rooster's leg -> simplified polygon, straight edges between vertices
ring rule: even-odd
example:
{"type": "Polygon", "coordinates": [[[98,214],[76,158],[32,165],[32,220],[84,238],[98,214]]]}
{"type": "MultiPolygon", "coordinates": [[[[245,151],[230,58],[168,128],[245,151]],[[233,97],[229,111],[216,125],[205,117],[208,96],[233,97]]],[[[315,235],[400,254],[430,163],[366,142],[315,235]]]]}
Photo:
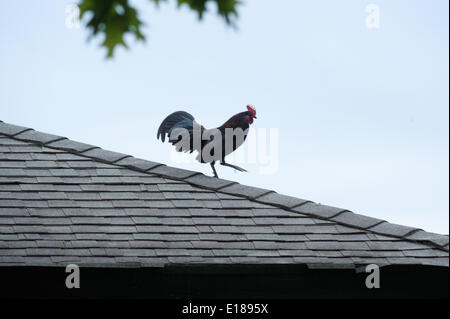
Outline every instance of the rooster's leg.
{"type": "Polygon", "coordinates": [[[246,170],[238,166],[226,163],[225,161],[221,161],[221,165],[230,167],[242,172],[247,172],[246,170]]]}
{"type": "Polygon", "coordinates": [[[209,164],[211,165],[214,175],[214,177],[218,178],[218,177],[214,164],[215,166],[215,161],[214,161],[209,164]]]}

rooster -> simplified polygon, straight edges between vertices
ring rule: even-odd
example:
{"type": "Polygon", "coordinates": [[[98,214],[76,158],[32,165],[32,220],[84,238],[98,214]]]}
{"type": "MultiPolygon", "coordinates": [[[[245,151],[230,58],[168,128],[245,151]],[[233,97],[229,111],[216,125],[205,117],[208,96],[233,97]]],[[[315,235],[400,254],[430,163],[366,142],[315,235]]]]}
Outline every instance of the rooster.
{"type": "Polygon", "coordinates": [[[157,140],[161,137],[161,141],[164,142],[167,134],[170,143],[175,146],[177,152],[188,152],[198,151],[199,155],[195,158],[202,163],[210,163],[215,177],[218,178],[215,166],[215,161],[220,161],[221,165],[230,167],[242,172],[246,172],[246,170],[238,166],[226,163],[225,157],[234,151],[243,144],[248,134],[249,127],[256,118],[256,109],[250,105],[247,105],[247,111],[239,113],[233,116],[222,125],[214,129],[207,129],[195,121],[194,117],[189,113],[182,111],[175,112],[166,117],[161,124],[157,133],[157,140]]]}

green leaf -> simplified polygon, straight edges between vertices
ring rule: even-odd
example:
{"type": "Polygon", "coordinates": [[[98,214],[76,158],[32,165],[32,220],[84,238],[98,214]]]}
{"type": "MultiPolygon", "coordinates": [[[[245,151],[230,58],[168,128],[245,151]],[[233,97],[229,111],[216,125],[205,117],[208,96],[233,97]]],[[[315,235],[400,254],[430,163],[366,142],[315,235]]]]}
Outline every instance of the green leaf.
{"type": "MultiPolygon", "coordinates": [[[[140,29],[143,23],[138,17],[138,11],[128,4],[128,0],[80,0],[79,6],[81,19],[86,16],[90,16],[85,24],[90,33],[88,39],[103,34],[104,40],[101,45],[107,49],[107,58],[113,57],[115,48],[120,45],[127,48],[127,44],[125,43],[124,36],[128,33],[132,34],[138,41],[145,41],[145,36],[140,29]]],[[[200,20],[202,19],[203,15],[207,10],[207,3],[212,1],[216,3],[219,16],[225,19],[227,25],[233,25],[232,17],[237,17],[237,6],[241,3],[237,0],[177,0],[178,6],[186,5],[193,11],[197,13],[200,20]]],[[[158,6],[163,2],[168,0],[150,0],[158,6]]]]}
{"type": "Polygon", "coordinates": [[[225,19],[226,23],[233,26],[232,16],[237,17],[237,7],[241,2],[237,0],[178,0],[178,6],[186,5],[190,7],[191,10],[196,11],[200,20],[202,19],[204,13],[207,9],[207,2],[215,2],[217,6],[218,10],[218,14],[225,19]]]}
{"type": "Polygon", "coordinates": [[[84,0],[79,4],[80,12],[80,18],[82,19],[85,14],[89,12],[93,15],[91,17],[87,22],[86,26],[91,32],[90,37],[95,36],[99,33],[104,33],[104,40],[101,45],[107,49],[107,58],[113,57],[115,48],[119,45],[121,45],[127,49],[127,45],[124,40],[125,33],[130,33],[134,35],[137,40],[145,41],[145,37],[141,32],[140,28],[143,23],[139,20],[137,10],[129,5],[127,0],[84,0]]]}

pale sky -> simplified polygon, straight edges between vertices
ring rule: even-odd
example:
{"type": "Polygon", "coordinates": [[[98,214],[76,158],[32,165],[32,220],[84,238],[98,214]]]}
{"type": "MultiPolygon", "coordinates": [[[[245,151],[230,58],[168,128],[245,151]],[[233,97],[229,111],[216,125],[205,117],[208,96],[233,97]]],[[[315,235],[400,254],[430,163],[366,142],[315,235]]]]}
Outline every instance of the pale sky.
{"type": "Polygon", "coordinates": [[[251,135],[262,129],[278,129],[278,170],[270,175],[260,174],[260,164],[240,163],[250,172],[242,173],[218,166],[219,177],[338,207],[392,222],[447,234],[449,230],[449,19],[448,0],[361,1],[351,0],[243,0],[237,30],[229,28],[214,13],[214,5],[201,23],[187,8],[177,10],[173,0],[157,9],[148,1],[131,1],[141,10],[140,16],[146,23],[147,44],[136,43],[132,38],[128,39],[130,50],[118,49],[113,60],[104,60],[105,51],[98,46],[100,38],[87,42],[86,28],[70,29],[66,26],[66,5],[72,2],[59,0],[27,1],[0,1],[0,120],[59,135],[107,149],[170,165],[211,174],[209,165],[197,163],[172,163],[170,154],[171,146],[156,140],[156,131],[161,121],[171,112],[181,110],[189,112],[209,128],[217,127],[251,103],[256,107],[258,118],[252,126],[251,135]],[[380,28],[367,29],[365,8],[371,2],[380,7],[380,28]]]}

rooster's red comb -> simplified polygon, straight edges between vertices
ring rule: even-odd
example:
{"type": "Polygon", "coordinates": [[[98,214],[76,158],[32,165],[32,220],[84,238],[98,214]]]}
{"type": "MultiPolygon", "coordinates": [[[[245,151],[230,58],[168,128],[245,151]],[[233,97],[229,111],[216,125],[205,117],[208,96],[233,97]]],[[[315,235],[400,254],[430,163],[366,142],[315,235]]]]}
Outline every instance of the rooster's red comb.
{"type": "Polygon", "coordinates": [[[253,115],[254,117],[256,114],[256,110],[253,106],[249,105],[247,105],[248,112],[249,110],[253,115]]]}

